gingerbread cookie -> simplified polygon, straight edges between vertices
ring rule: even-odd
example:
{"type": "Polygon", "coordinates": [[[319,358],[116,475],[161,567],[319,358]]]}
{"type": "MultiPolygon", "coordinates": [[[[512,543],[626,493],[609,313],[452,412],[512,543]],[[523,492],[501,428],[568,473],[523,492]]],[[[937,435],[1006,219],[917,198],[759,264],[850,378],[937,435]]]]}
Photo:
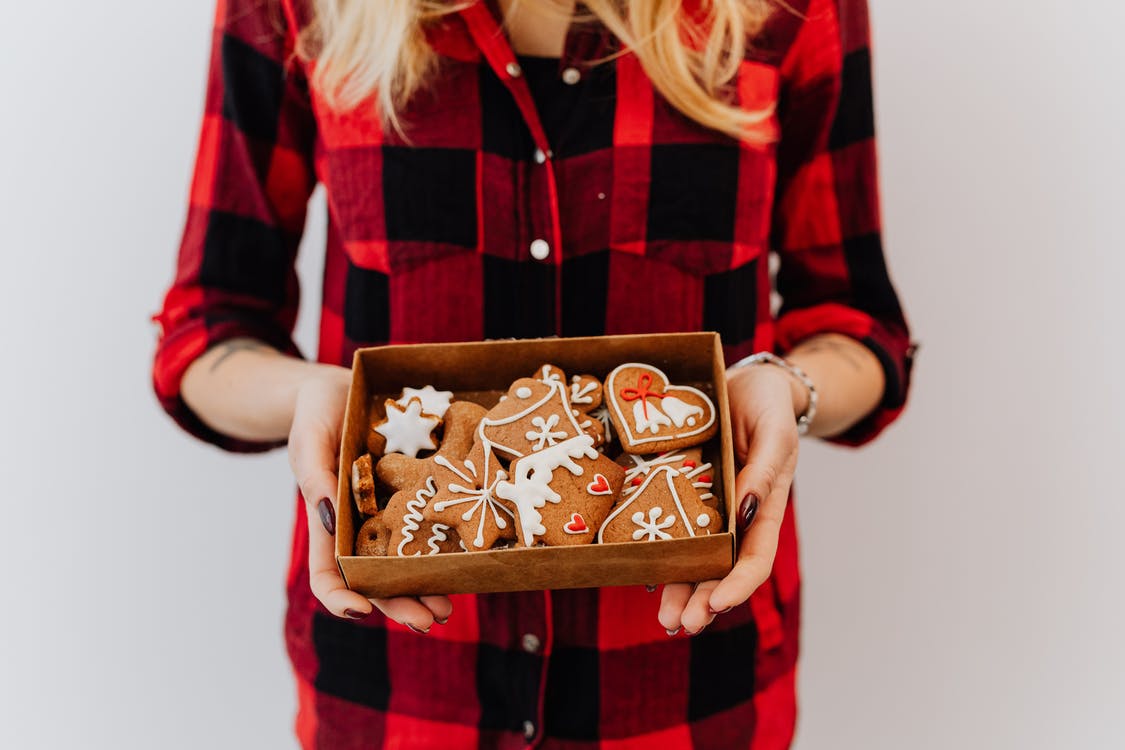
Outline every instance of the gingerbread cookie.
{"type": "Polygon", "coordinates": [[[634,454],[621,454],[616,461],[626,469],[625,482],[623,493],[627,495],[638,487],[652,470],[659,466],[668,466],[675,469],[692,480],[693,485],[700,493],[701,500],[717,508],[717,499],[712,495],[713,479],[713,465],[702,460],[702,449],[697,447],[667,452],[653,456],[642,456],[634,454]]]}
{"type": "Polygon", "coordinates": [[[600,528],[597,539],[601,543],[633,541],[649,541],[691,537],[721,532],[723,527],[722,518],[717,510],[704,504],[692,479],[679,469],[667,464],[653,466],[638,486],[625,494],[600,528]]]}
{"type": "Polygon", "coordinates": [[[515,458],[551,447],[563,441],[584,434],[569,403],[567,389],[561,377],[551,377],[548,372],[542,379],[524,378],[513,383],[507,394],[482,420],[478,432],[478,439],[491,445],[498,454],[507,458],[515,458]]]}
{"type": "Polygon", "coordinates": [[[388,454],[397,452],[414,458],[422,450],[434,450],[438,447],[433,435],[442,422],[441,418],[424,413],[421,399],[411,398],[404,407],[396,401],[388,399],[385,403],[386,415],[384,419],[372,426],[372,430],[383,437],[385,441],[384,452],[388,454]]]}
{"type": "Polygon", "coordinates": [[[424,511],[436,494],[436,484],[433,476],[428,476],[422,487],[412,492],[408,489],[396,492],[389,501],[382,515],[382,525],[388,530],[387,543],[387,554],[399,556],[418,556],[460,551],[460,539],[457,533],[447,525],[424,520],[424,511]]]}
{"type": "Polygon", "coordinates": [[[441,455],[434,457],[436,494],[424,509],[425,520],[449,526],[456,530],[467,549],[475,551],[490,549],[500,540],[515,539],[514,513],[499,501],[495,493],[498,485],[507,477],[498,460],[486,443],[477,443],[467,457],[462,460],[447,458],[441,455]]]}
{"type": "Polygon", "coordinates": [[[517,546],[531,546],[538,543],[555,546],[593,543],[598,528],[612,508],[624,481],[625,471],[621,466],[593,449],[593,437],[582,435],[515,460],[510,468],[512,480],[501,482],[496,492],[515,512],[519,535],[517,546]]]}
{"type": "Polygon", "coordinates": [[[601,382],[592,375],[576,375],[571,378],[569,395],[570,401],[573,407],[584,413],[590,413],[601,406],[603,398],[603,391],[601,382]]]}
{"type": "Polygon", "coordinates": [[[385,556],[388,549],[386,531],[378,516],[374,516],[363,523],[357,533],[353,554],[361,556],[385,556]]]}
{"type": "Polygon", "coordinates": [[[669,384],[667,376],[659,369],[644,364],[628,363],[615,368],[607,377],[605,385],[605,398],[616,435],[620,439],[622,447],[628,453],[657,453],[701,444],[712,437],[719,427],[714,405],[708,396],[696,388],[669,384]]]}
{"type": "Polygon", "coordinates": [[[426,509],[436,493],[436,475],[439,459],[464,459],[470,452],[476,427],[486,410],[475,403],[458,401],[453,403],[446,412],[443,440],[437,452],[428,458],[413,458],[400,454],[387,454],[377,464],[376,471],[381,481],[395,490],[381,516],[390,554],[403,556],[436,554],[440,552],[453,552],[461,549],[459,536],[446,524],[436,523],[426,518],[426,509]]]}
{"type": "Polygon", "coordinates": [[[359,511],[365,515],[372,516],[378,512],[374,473],[371,454],[364,454],[353,462],[351,474],[351,488],[354,501],[359,511]]]}
{"type": "Polygon", "coordinates": [[[405,408],[411,400],[417,399],[421,402],[423,413],[440,418],[444,418],[446,411],[450,408],[453,393],[449,391],[438,391],[429,384],[420,389],[405,387],[402,394],[396,403],[405,408]]]}

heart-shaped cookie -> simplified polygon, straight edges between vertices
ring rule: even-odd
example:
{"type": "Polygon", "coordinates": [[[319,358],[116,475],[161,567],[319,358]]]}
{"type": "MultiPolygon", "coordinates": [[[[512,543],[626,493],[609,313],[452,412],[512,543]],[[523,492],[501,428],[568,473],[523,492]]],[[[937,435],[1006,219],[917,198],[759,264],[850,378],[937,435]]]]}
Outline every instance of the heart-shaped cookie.
{"type": "Polygon", "coordinates": [[[698,389],[688,386],[671,385],[663,371],[649,365],[628,362],[614,369],[605,380],[604,395],[615,431],[621,442],[622,449],[629,454],[658,453],[698,445],[708,440],[716,433],[718,426],[715,406],[709,397],[698,389]]]}

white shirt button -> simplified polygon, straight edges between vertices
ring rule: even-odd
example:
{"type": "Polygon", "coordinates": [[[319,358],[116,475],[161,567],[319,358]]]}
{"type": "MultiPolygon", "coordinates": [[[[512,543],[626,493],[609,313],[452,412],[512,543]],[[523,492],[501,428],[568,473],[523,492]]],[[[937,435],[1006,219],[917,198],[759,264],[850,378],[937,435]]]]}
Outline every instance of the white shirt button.
{"type": "Polygon", "coordinates": [[[510,62],[506,65],[505,69],[508,75],[513,78],[517,78],[522,74],[522,70],[519,64],[515,62],[510,62]]]}
{"type": "Polygon", "coordinates": [[[535,162],[539,164],[543,164],[547,158],[547,154],[542,150],[537,148],[534,153],[534,158],[535,162]]]}
{"type": "Polygon", "coordinates": [[[541,645],[540,639],[535,635],[531,633],[526,633],[521,640],[521,644],[524,651],[530,653],[537,653],[541,645]]]}
{"type": "Polygon", "coordinates": [[[535,736],[536,730],[535,726],[530,720],[525,721],[523,726],[525,738],[529,740],[535,736]]]}
{"type": "Polygon", "coordinates": [[[537,260],[544,260],[550,255],[550,247],[547,241],[542,239],[536,239],[530,243],[529,251],[532,257],[537,260]]]}
{"type": "Polygon", "coordinates": [[[569,85],[573,85],[577,83],[581,80],[581,73],[576,67],[568,67],[563,70],[561,75],[563,82],[569,85]]]}

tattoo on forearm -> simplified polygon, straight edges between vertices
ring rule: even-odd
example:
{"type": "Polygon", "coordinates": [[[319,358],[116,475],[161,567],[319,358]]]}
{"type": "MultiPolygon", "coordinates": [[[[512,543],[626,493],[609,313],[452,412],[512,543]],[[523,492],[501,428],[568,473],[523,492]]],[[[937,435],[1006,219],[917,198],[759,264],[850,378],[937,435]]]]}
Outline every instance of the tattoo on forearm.
{"type": "Polygon", "coordinates": [[[240,351],[260,351],[268,348],[263,344],[254,340],[244,339],[236,339],[219,345],[215,348],[221,352],[221,353],[210,366],[209,371],[213,373],[224,362],[234,354],[240,351]]]}
{"type": "Polygon", "coordinates": [[[823,337],[813,339],[797,347],[799,351],[811,353],[830,351],[836,353],[845,360],[857,371],[862,371],[863,363],[849,347],[841,344],[841,342],[832,338],[823,337]]]}

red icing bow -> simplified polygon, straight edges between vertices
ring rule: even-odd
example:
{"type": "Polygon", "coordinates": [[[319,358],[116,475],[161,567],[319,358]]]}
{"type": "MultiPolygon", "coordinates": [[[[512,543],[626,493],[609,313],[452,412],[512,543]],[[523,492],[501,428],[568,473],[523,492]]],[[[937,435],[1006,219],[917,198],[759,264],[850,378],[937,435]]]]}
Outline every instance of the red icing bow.
{"type": "Polygon", "coordinates": [[[652,383],[652,375],[648,373],[644,373],[640,377],[636,388],[628,387],[621,390],[620,395],[626,401],[642,400],[643,411],[646,419],[648,419],[647,404],[647,398],[651,397],[656,398],[664,398],[665,394],[655,392],[649,389],[652,383]]]}

